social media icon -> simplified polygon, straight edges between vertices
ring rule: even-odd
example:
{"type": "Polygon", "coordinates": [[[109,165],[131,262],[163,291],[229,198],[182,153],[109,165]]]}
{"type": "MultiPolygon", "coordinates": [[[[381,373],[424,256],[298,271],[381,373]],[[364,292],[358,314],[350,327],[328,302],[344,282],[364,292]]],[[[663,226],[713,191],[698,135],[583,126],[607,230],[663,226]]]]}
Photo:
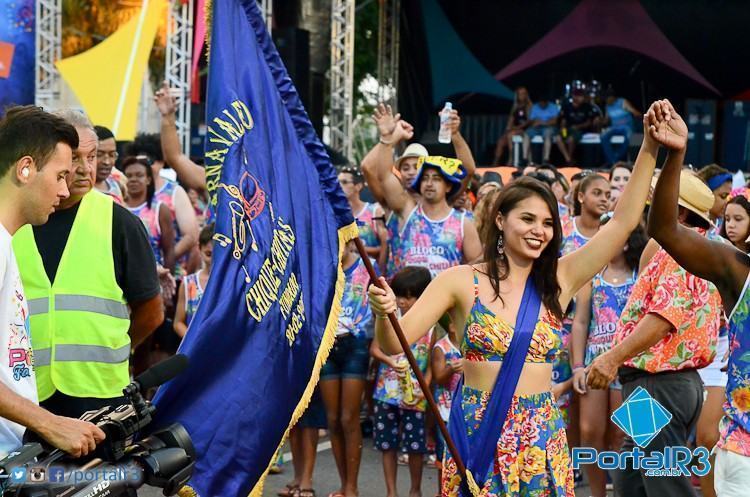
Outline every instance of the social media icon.
{"type": "Polygon", "coordinates": [[[16,467],[11,470],[11,482],[16,483],[24,483],[26,480],[26,467],[16,467]]]}
{"type": "Polygon", "coordinates": [[[32,467],[29,471],[29,480],[32,482],[41,482],[45,481],[46,472],[45,468],[41,467],[32,467]]]}
{"type": "Polygon", "coordinates": [[[55,483],[63,483],[65,480],[65,471],[63,467],[57,466],[53,466],[48,469],[48,478],[50,482],[55,483]]]}

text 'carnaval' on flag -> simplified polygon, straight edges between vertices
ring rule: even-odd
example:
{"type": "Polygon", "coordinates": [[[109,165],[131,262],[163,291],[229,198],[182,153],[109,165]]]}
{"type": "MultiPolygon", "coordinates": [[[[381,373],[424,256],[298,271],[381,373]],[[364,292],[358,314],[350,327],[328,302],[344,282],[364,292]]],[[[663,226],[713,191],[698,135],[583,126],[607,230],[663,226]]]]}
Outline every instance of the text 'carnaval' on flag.
{"type": "Polygon", "coordinates": [[[190,358],[189,370],[157,392],[157,423],[182,422],[193,439],[199,459],[190,486],[202,497],[261,495],[263,478],[276,451],[288,430],[305,410],[333,341],[344,283],[340,261],[345,243],[358,234],[348,203],[338,185],[336,173],[313,129],[267,31],[255,0],[214,0],[210,4],[210,28],[206,163],[207,183],[216,217],[212,274],[200,306],[179,350],[190,358]]]}

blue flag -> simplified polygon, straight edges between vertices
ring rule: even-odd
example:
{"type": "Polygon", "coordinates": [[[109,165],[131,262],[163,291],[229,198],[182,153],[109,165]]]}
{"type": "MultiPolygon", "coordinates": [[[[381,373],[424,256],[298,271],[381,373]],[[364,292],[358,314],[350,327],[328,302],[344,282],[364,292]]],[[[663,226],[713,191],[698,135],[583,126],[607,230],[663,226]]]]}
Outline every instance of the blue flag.
{"type": "Polygon", "coordinates": [[[212,273],[203,300],[179,350],[190,358],[187,371],[160,389],[156,397],[158,425],[178,420],[188,429],[199,455],[196,470],[190,486],[202,497],[261,495],[264,477],[276,450],[309,401],[334,338],[344,283],[340,260],[345,243],[358,233],[347,201],[339,187],[337,175],[312,126],[267,31],[255,0],[212,0],[206,127],[206,179],[216,217],[212,273]]]}

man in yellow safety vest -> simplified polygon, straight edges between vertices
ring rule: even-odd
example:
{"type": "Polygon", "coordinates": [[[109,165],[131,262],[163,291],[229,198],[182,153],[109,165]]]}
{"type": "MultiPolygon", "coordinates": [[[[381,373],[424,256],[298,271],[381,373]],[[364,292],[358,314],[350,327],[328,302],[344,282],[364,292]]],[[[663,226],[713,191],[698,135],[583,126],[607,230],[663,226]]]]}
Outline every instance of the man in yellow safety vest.
{"type": "Polygon", "coordinates": [[[98,139],[92,125],[83,114],[73,111],[62,111],[57,113],[75,127],[80,142],[73,153],[73,169],[67,181],[70,194],[42,226],[24,228],[16,234],[13,241],[23,282],[29,301],[32,340],[34,344],[38,394],[41,405],[58,414],[77,417],[86,411],[121,403],[123,388],[129,384],[129,359],[132,348],[144,340],[165,319],[155,261],[145,229],[140,219],[113,202],[113,198],[94,190],[98,139]]]}
{"type": "Polygon", "coordinates": [[[77,457],[88,454],[104,437],[104,433],[92,423],[55,415],[38,406],[33,355],[29,333],[29,303],[25,294],[10,238],[26,224],[44,224],[55,207],[70,196],[66,180],[71,168],[72,150],[78,146],[78,137],[74,128],[63,120],[34,106],[10,107],[0,123],[0,459],[20,446],[26,428],[36,433],[53,445],[77,457]]]}

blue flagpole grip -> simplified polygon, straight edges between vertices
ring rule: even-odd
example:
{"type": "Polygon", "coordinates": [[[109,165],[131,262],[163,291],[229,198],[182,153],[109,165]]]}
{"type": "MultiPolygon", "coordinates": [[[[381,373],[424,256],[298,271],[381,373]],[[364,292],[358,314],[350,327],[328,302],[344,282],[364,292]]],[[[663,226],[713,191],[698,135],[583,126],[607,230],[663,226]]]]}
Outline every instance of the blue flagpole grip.
{"type": "MultiPolygon", "coordinates": [[[[450,435],[446,425],[441,416],[430,389],[419,367],[397,319],[394,313],[389,313],[388,318],[395,332],[399,342],[411,368],[415,375],[432,413],[444,438],[446,445],[452,456],[457,468],[457,472],[470,488],[472,482],[467,481],[467,470],[450,435]]],[[[383,288],[371,262],[366,252],[366,249],[361,239],[358,236],[354,241],[360,256],[367,270],[371,280],[377,287],[383,288]]]]}

